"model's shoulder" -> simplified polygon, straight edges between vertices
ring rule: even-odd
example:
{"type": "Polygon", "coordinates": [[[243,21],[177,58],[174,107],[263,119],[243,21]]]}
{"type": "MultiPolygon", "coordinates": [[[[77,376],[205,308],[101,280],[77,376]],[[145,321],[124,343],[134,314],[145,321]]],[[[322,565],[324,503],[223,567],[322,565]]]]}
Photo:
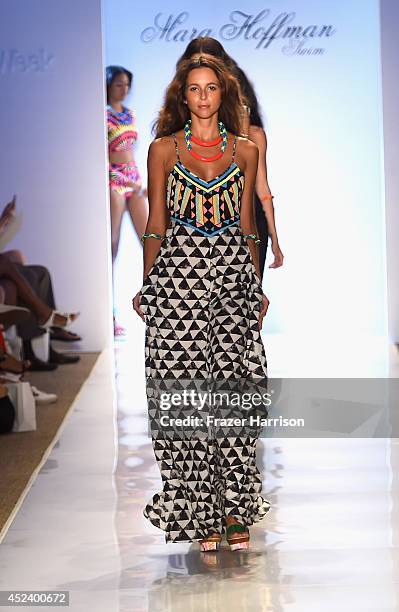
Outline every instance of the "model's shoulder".
{"type": "Polygon", "coordinates": [[[250,140],[254,142],[258,147],[262,147],[266,145],[267,144],[267,140],[265,131],[263,127],[251,125],[249,127],[249,136],[250,140]]]}
{"type": "Polygon", "coordinates": [[[173,136],[169,135],[156,138],[150,143],[149,150],[149,155],[156,158],[165,160],[171,155],[172,146],[174,151],[174,145],[173,136]]]}
{"type": "Polygon", "coordinates": [[[260,135],[265,133],[264,127],[253,124],[250,124],[249,129],[250,129],[250,133],[252,132],[253,134],[260,135]]]}
{"type": "Polygon", "coordinates": [[[258,155],[258,148],[256,144],[249,139],[244,137],[238,136],[237,139],[237,152],[245,158],[250,160],[251,159],[257,159],[258,155]]]}
{"type": "Polygon", "coordinates": [[[174,144],[173,137],[174,136],[169,135],[168,136],[164,136],[156,138],[150,143],[150,147],[153,151],[158,152],[167,151],[169,150],[171,145],[174,144]]]}
{"type": "Polygon", "coordinates": [[[243,153],[247,152],[250,153],[255,151],[256,153],[257,149],[257,145],[249,139],[241,136],[237,136],[237,146],[243,153]]]}

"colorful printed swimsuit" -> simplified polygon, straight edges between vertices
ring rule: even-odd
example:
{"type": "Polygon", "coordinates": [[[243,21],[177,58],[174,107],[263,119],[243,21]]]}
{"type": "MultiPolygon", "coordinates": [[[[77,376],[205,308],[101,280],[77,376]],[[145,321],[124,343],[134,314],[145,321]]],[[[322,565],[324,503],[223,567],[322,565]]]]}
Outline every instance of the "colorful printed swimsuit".
{"type": "MultiPolygon", "coordinates": [[[[108,105],[107,110],[108,144],[109,152],[116,152],[130,150],[137,139],[137,132],[135,124],[135,115],[131,110],[125,107],[122,112],[115,111],[112,106],[108,105]]],[[[122,195],[128,197],[132,194],[133,190],[131,186],[127,185],[128,181],[141,182],[141,177],[135,160],[127,163],[109,163],[109,177],[110,189],[116,191],[122,195]]]]}

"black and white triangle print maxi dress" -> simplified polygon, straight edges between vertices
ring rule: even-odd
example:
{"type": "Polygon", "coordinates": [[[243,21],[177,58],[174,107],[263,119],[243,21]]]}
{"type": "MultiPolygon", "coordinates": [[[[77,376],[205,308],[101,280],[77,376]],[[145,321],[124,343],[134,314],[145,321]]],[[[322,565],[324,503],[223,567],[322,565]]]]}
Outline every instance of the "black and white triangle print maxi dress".
{"type": "MultiPolygon", "coordinates": [[[[267,362],[258,324],[258,318],[262,300],[262,289],[247,242],[240,227],[240,203],[245,177],[234,160],[236,139],[231,164],[223,174],[208,182],[191,173],[181,162],[175,138],[177,161],[167,180],[167,204],[170,214],[170,223],[155,261],[141,289],[140,305],[145,317],[146,328],[145,347],[145,368],[149,417],[163,414],[159,407],[159,394],[163,384],[178,388],[181,381],[186,380],[253,378],[267,380],[267,362]]],[[[151,429],[153,448],[162,479],[163,489],[154,495],[144,508],[143,515],[154,525],[164,531],[166,542],[183,542],[201,540],[213,531],[222,532],[225,526],[225,515],[230,514],[247,527],[263,519],[271,504],[261,495],[262,483],[256,464],[256,442],[259,434],[241,430],[238,435],[212,436],[212,426],[208,426],[204,435],[191,436],[187,435],[173,436],[151,429]]]]}

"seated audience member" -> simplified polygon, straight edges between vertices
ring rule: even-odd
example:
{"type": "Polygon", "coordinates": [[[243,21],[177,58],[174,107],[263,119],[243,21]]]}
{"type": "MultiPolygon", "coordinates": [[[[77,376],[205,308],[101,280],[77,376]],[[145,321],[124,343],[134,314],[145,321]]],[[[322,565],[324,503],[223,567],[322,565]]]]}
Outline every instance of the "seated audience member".
{"type": "MultiPolygon", "coordinates": [[[[9,419],[13,409],[11,400],[8,396],[8,390],[7,383],[17,384],[23,381],[24,371],[30,368],[30,362],[17,360],[13,355],[8,353],[3,328],[20,323],[30,315],[29,310],[22,308],[0,304],[0,422],[0,433],[5,433],[12,430],[13,425],[13,421],[9,420],[9,429],[4,424],[5,420],[9,419]]],[[[30,383],[30,386],[36,405],[55,403],[59,397],[56,394],[43,392],[30,383]]]]}
{"type": "MultiPolygon", "coordinates": [[[[27,308],[30,312],[29,318],[17,325],[17,332],[23,341],[24,355],[31,363],[31,370],[53,370],[60,364],[76,363],[80,356],[71,356],[57,352],[50,344],[49,361],[45,363],[36,357],[33,350],[31,341],[43,334],[45,330],[50,329],[50,338],[69,342],[81,340],[81,337],[65,328],[75,320],[79,313],[65,314],[58,312],[56,308],[50,272],[44,266],[36,265],[28,265],[25,258],[19,250],[13,250],[0,253],[0,299],[7,304],[16,305],[27,308]]],[[[16,199],[14,195],[13,200],[5,207],[0,217],[0,235],[13,219],[15,212],[16,199]]]]}

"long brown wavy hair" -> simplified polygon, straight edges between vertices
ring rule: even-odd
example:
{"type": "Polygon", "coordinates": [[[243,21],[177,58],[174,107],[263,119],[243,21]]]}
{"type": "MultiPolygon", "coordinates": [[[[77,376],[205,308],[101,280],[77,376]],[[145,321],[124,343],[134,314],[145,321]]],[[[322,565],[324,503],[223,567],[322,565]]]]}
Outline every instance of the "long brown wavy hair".
{"type": "Polygon", "coordinates": [[[242,95],[250,109],[250,123],[263,128],[263,123],[257,97],[253,85],[244,72],[237,63],[226,51],[222,45],[217,39],[210,37],[198,37],[190,41],[177,63],[178,66],[181,61],[191,58],[194,54],[201,54],[205,53],[222,60],[232,74],[238,79],[241,89],[242,95]]]}
{"type": "Polygon", "coordinates": [[[221,103],[218,113],[218,119],[223,122],[227,130],[236,135],[241,135],[241,117],[243,101],[240,86],[235,76],[231,73],[223,62],[219,59],[207,54],[202,54],[199,58],[194,60],[188,59],[179,63],[174,77],[166,90],[163,105],[155,122],[152,130],[156,138],[167,136],[182,129],[190,117],[188,105],[184,103],[187,79],[191,70],[201,67],[211,68],[216,74],[222,90],[221,103]]]}

